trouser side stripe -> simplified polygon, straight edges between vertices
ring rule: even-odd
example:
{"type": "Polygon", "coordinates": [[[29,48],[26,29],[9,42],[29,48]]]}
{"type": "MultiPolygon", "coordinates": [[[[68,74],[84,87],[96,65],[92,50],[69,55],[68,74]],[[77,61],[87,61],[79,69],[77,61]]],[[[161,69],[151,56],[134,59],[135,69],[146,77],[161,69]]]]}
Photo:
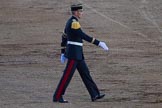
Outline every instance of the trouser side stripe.
{"type": "Polygon", "coordinates": [[[75,61],[74,60],[70,60],[70,62],[65,72],[65,76],[64,74],[63,79],[61,83],[59,84],[61,84],[58,89],[58,93],[56,94],[56,98],[57,100],[60,99],[61,94],[66,83],[70,74],[75,61]]]}

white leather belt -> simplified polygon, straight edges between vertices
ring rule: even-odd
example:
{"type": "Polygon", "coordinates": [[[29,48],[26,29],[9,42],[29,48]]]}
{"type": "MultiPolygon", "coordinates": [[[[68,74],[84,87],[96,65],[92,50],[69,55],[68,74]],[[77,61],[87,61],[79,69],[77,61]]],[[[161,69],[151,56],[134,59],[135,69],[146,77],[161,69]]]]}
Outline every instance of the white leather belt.
{"type": "Polygon", "coordinates": [[[83,43],[78,42],[68,41],[67,44],[75,45],[79,46],[83,46],[83,43]]]}

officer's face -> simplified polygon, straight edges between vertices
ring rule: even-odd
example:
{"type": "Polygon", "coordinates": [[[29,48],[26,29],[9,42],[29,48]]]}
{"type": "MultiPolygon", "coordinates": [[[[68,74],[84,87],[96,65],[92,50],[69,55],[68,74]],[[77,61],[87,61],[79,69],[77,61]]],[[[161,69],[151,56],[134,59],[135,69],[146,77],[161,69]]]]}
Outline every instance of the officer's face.
{"type": "Polygon", "coordinates": [[[83,11],[82,9],[81,9],[77,11],[77,17],[80,18],[82,17],[83,11]]]}

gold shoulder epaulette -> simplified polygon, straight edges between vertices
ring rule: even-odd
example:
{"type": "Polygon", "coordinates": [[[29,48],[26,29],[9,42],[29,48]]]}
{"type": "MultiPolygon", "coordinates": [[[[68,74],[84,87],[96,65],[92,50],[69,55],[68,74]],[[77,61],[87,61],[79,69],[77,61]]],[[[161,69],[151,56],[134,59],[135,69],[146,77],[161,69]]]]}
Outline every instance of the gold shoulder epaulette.
{"type": "Polygon", "coordinates": [[[79,23],[79,22],[74,19],[73,20],[71,27],[73,29],[79,29],[81,27],[79,23]]]}

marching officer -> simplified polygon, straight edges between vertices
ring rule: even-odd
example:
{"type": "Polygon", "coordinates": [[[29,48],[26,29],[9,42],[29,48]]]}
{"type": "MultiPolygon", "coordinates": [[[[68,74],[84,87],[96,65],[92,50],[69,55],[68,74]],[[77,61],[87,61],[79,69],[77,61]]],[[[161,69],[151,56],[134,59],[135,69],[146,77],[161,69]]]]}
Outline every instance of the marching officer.
{"type": "Polygon", "coordinates": [[[108,51],[108,49],[107,45],[103,42],[96,39],[90,36],[89,36],[83,32],[80,25],[79,20],[82,16],[82,13],[83,9],[82,4],[73,4],[75,5],[71,5],[71,10],[72,14],[71,18],[67,21],[62,38],[61,47],[61,63],[64,63],[67,59],[67,64],[65,68],[64,72],[59,83],[55,92],[54,93],[53,98],[53,102],[67,103],[69,101],[64,100],[63,97],[64,94],[67,87],[68,86],[75,71],[77,69],[88,91],[91,97],[92,102],[102,98],[106,95],[105,94],[101,94],[99,90],[96,85],[91,76],[88,68],[86,63],[85,62],[83,52],[83,47],[82,49],[83,44],[83,40],[84,40],[101,47],[102,48],[106,51],[108,51]]]}

